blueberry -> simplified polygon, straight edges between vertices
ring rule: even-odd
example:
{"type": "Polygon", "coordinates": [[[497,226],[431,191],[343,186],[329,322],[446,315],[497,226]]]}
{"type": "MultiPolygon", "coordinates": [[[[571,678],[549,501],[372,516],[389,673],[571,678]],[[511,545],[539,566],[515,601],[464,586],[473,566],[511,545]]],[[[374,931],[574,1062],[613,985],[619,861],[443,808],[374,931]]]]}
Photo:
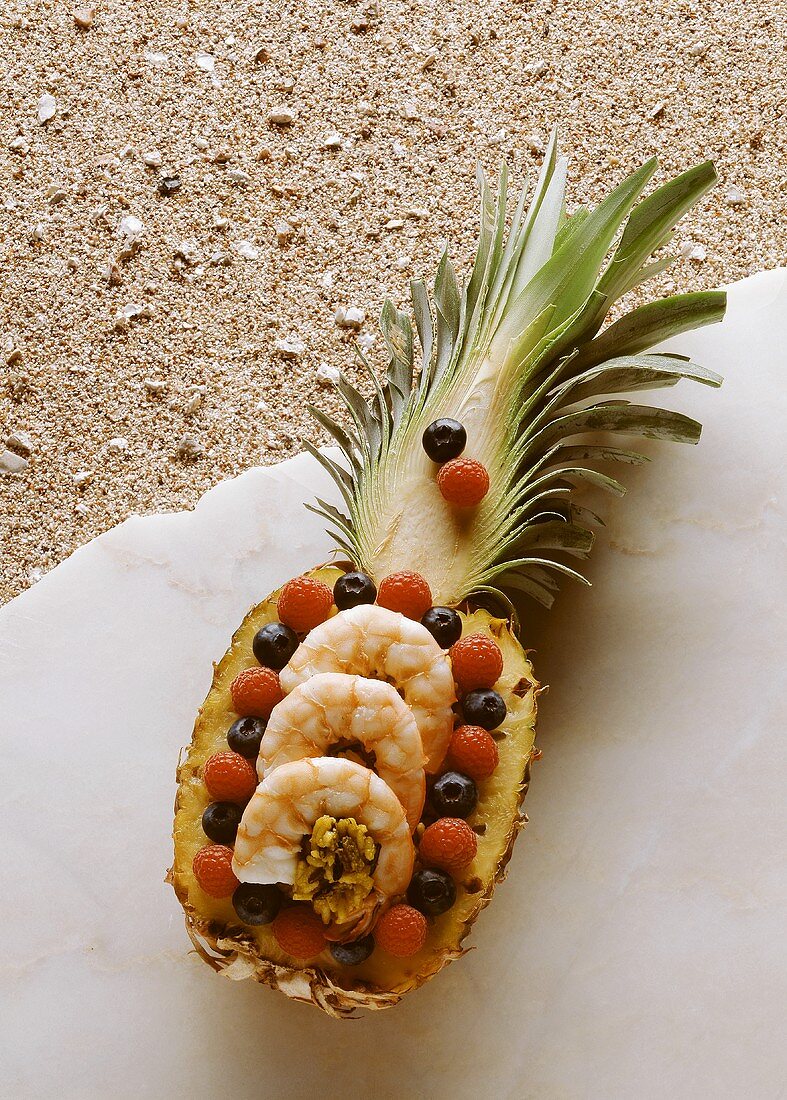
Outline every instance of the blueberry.
{"type": "Polygon", "coordinates": [[[461,702],[462,710],[466,723],[479,726],[487,730],[492,730],[498,727],[505,719],[507,712],[506,704],[500,694],[491,689],[476,689],[464,696],[461,702]]]}
{"type": "Polygon", "coordinates": [[[268,624],[258,631],[253,640],[252,646],[255,657],[259,664],[278,671],[286,665],[294,653],[299,644],[297,635],[291,628],[279,622],[268,624]]]}
{"type": "Polygon", "coordinates": [[[350,571],[338,578],[333,588],[334,602],[339,610],[345,610],[363,604],[373,604],[376,598],[377,592],[375,584],[369,576],[359,571],[350,571]]]}
{"type": "Polygon", "coordinates": [[[430,797],[431,805],[439,817],[455,817],[466,819],[475,809],[478,799],[478,793],[475,781],[460,772],[448,771],[439,777],[434,783],[430,797]]]}
{"type": "Polygon", "coordinates": [[[459,456],[464,449],[467,441],[466,431],[460,422],[450,418],[441,418],[431,423],[424,431],[422,439],[423,446],[429,458],[438,463],[444,463],[459,456]]]}
{"type": "Polygon", "coordinates": [[[242,922],[249,925],[262,925],[271,923],[277,917],[283,897],[275,885],[247,883],[243,883],[237,887],[232,896],[232,903],[237,915],[242,922]]]}
{"type": "Polygon", "coordinates": [[[202,817],[202,827],[208,838],[216,843],[227,845],[234,844],[238,827],[242,816],[242,808],[233,802],[217,802],[209,805],[205,810],[202,817]]]}
{"type": "Polygon", "coordinates": [[[259,752],[260,743],[267,724],[262,719],[255,717],[244,717],[237,720],[229,729],[227,735],[227,740],[230,748],[241,755],[250,759],[256,759],[259,752]]]}
{"type": "Polygon", "coordinates": [[[422,618],[421,622],[433,636],[442,649],[448,649],[461,637],[462,629],[462,622],[459,614],[451,608],[439,606],[434,606],[428,610],[422,618]]]}
{"type": "Polygon", "coordinates": [[[407,891],[407,898],[411,905],[424,914],[430,916],[436,916],[445,912],[452,907],[456,899],[456,888],[453,879],[445,871],[433,869],[423,869],[414,874],[407,891]]]}
{"type": "Polygon", "coordinates": [[[353,966],[362,963],[372,954],[375,945],[373,936],[369,935],[349,943],[332,943],[330,947],[331,953],[336,961],[342,965],[353,966]]]}

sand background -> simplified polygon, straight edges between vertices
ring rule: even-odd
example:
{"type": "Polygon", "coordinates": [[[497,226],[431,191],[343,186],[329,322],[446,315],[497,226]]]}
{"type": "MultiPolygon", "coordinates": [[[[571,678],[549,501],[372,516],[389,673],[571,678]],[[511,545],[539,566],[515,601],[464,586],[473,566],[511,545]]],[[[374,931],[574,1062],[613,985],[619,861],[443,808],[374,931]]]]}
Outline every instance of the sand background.
{"type": "Polygon", "coordinates": [[[209,486],[252,465],[278,461],[298,451],[301,432],[321,440],[303,408],[308,400],[337,409],[327,378],[339,366],[353,373],[353,342],[360,340],[375,363],[383,365],[375,319],[386,295],[403,305],[411,276],[431,276],[444,240],[465,270],[477,227],[476,161],[493,170],[504,157],[519,178],[534,176],[551,123],[559,122],[562,148],[571,156],[569,204],[596,200],[644,158],[657,153],[663,163],[656,182],[708,156],[717,162],[721,183],[677,232],[678,263],[648,288],[648,294],[713,287],[785,262],[787,176],[785,14],[784,2],[558,3],[359,3],[103,2],[80,29],[69,5],[10,1],[0,12],[0,439],[8,448],[0,475],[0,600],[15,596],[79,545],[130,515],[192,506],[209,486]],[[360,309],[366,318],[358,331],[336,325],[336,308],[360,309]],[[41,97],[54,97],[56,113],[40,123],[41,97]],[[180,189],[162,196],[161,179],[175,176],[180,189]]]}

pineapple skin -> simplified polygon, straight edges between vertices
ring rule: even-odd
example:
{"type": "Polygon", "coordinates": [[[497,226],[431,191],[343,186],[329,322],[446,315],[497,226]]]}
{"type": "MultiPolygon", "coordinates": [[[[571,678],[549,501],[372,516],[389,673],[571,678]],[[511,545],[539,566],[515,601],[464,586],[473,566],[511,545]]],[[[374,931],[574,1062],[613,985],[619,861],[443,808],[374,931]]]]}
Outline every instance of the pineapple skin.
{"type": "MultiPolygon", "coordinates": [[[[200,775],[203,764],[212,753],[226,749],[226,730],[235,718],[228,686],[241,670],[256,665],[250,644],[259,627],[277,619],[275,592],[246,615],[222,660],[215,666],[212,686],[197,716],[191,743],[178,768],[174,831],[174,863],[167,876],[185,912],[186,929],[199,955],[216,971],[233,980],[250,978],[283,992],[287,997],[315,1005],[336,1018],[352,1017],[359,1009],[380,1010],[395,1005],[405,994],[421,986],[454,959],[465,953],[463,942],[482,909],[489,903],[497,883],[503,880],[516,837],[527,820],[520,807],[529,785],[539,687],[528,657],[504,619],[496,618],[484,609],[462,609],[463,633],[485,632],[494,637],[503,651],[504,667],[500,682],[509,710],[498,745],[501,760],[493,776],[479,783],[479,804],[468,823],[487,825],[484,833],[478,837],[478,856],[457,883],[457,902],[451,910],[431,922],[426,947],[411,959],[395,959],[378,950],[364,963],[353,968],[338,965],[327,950],[308,966],[285,954],[277,945],[268,925],[250,928],[239,923],[229,900],[215,900],[202,893],[192,872],[192,858],[207,841],[201,827],[201,814],[210,801],[200,775]]],[[[309,573],[331,586],[343,570],[325,565],[309,573]]]]}

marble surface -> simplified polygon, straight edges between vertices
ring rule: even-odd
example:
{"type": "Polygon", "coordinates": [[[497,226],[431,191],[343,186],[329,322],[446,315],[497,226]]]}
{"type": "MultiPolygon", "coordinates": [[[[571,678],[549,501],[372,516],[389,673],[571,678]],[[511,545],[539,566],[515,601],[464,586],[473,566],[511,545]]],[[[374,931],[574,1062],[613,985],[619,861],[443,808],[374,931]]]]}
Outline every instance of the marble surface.
{"type": "Polygon", "coordinates": [[[223,981],[190,952],[179,907],[165,883],[176,760],[217,659],[246,609],[279,582],[325,556],[328,544],[317,519],[300,506],[326,479],[306,456],[220,484],[190,513],[130,520],[84,548],[0,612],[0,729],[3,745],[0,1051],[0,1095],[12,1097],[359,1097],[706,1098],[785,1096],[785,908],[784,823],[785,475],[787,272],[758,275],[733,288],[725,324],[681,339],[678,346],[727,376],[721,392],[685,385],[667,392],[671,404],[697,414],[708,426],[697,450],[654,443],[652,465],[627,474],[630,496],[616,505],[590,568],[594,589],[566,588],[552,614],[533,614],[523,635],[550,690],[543,698],[538,743],[544,750],[526,806],[532,821],[515,849],[511,875],[477,926],[471,954],[394,1010],[343,1024],[254,984],[223,981]]]}

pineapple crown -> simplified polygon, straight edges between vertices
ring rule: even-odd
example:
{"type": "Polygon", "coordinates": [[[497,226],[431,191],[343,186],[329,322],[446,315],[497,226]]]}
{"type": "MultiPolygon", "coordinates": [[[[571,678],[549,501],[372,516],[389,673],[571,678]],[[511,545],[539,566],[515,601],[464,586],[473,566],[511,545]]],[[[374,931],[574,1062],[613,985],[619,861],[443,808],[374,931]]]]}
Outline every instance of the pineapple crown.
{"type": "Polygon", "coordinates": [[[530,205],[521,194],[506,233],[508,172],[502,165],[496,196],[480,168],[481,229],[471,274],[461,291],[447,251],[442,254],[430,294],[422,280],[411,281],[412,307],[420,349],[418,357],[410,318],[387,300],[380,322],[390,361],[382,382],[359,351],[373,390],[368,399],[343,376],[335,385],[351,418],[345,427],[311,405],[311,412],[339,445],[347,464],[341,465],[306,441],[305,446],[333,477],[346,505],[345,512],[320,499],[310,508],[328,520],[337,545],[376,580],[399,569],[415,569],[428,579],[436,603],[455,604],[471,596],[500,596],[509,607],[512,596],[524,593],[551,607],[561,574],[589,583],[559,555],[583,558],[589,554],[600,517],[573,499],[582,482],[622,496],[625,487],[595,467],[612,462],[640,465],[646,457],[609,442],[607,432],[697,444],[702,426],[685,415],[609,396],[675,385],[682,377],[718,387],[722,378],[679,354],[645,351],[670,336],[722,320],[726,295],[719,291],[677,295],[639,306],[601,330],[612,305],[634,287],[664,270],[675,257],[651,258],[672,239],[674,226],[718,178],[710,161],[691,168],[637,202],[658,165],[653,157],[594,207],[565,213],[566,158],[558,156],[553,132],[530,205]],[[441,415],[461,420],[468,433],[466,454],[486,464],[492,485],[482,504],[469,515],[448,506],[436,488],[435,469],[420,444],[424,429],[441,415]]]}

